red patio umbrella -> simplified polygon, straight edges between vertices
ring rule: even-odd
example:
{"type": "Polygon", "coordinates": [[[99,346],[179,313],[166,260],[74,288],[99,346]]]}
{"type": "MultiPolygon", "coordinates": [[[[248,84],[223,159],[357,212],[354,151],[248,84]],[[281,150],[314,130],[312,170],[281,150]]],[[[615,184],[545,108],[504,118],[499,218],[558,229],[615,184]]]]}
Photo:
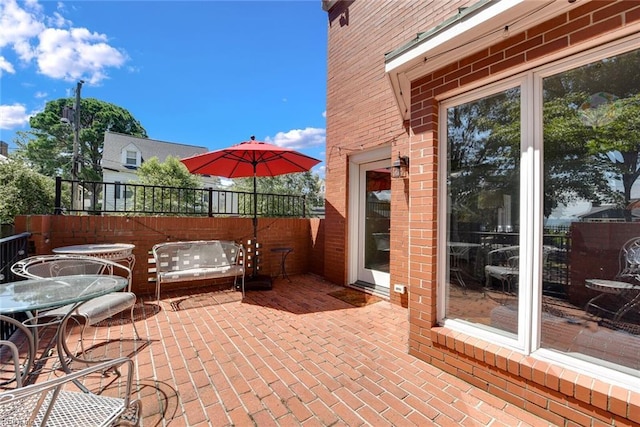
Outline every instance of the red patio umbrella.
{"type": "MultiPolygon", "coordinates": [[[[255,243],[257,235],[257,192],[256,177],[271,177],[284,174],[308,171],[321,161],[291,149],[255,140],[255,136],[251,136],[251,140],[239,143],[230,147],[205,153],[182,159],[183,163],[191,173],[226,177],[230,178],[253,177],[253,199],[254,203],[253,236],[255,243]]],[[[256,266],[254,262],[253,276],[256,276],[256,266]]]]}

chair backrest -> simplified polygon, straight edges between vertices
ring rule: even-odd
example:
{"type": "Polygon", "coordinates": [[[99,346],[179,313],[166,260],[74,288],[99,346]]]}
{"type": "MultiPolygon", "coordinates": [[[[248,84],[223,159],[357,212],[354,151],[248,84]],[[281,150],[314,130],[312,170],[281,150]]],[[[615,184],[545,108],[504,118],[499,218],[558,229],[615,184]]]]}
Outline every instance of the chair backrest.
{"type": "MultiPolygon", "coordinates": [[[[19,351],[16,345],[12,341],[4,340],[0,340],[0,348],[7,347],[10,353],[13,364],[13,368],[14,376],[13,378],[16,382],[16,387],[22,387],[22,373],[20,365],[19,351]]],[[[3,382],[2,385],[12,381],[3,382]]]]}
{"type": "Polygon", "coordinates": [[[120,421],[120,416],[129,409],[133,410],[132,414],[135,419],[131,424],[137,425],[140,405],[138,401],[132,401],[130,397],[132,391],[134,367],[133,361],[127,357],[121,357],[101,362],[71,373],[0,393],[0,424],[10,426],[58,426],[81,425],[101,426],[114,425],[120,421]],[[108,384],[96,385],[96,378],[113,371],[119,373],[108,377],[108,384]]]}
{"type": "Polygon", "coordinates": [[[634,237],[625,242],[620,251],[619,258],[619,270],[617,276],[619,278],[630,278],[636,280],[640,280],[640,237],[634,237]]]}
{"type": "Polygon", "coordinates": [[[517,261],[519,254],[519,246],[507,246],[501,248],[495,249],[488,252],[487,265],[499,265],[513,267],[514,265],[517,266],[517,261]]]}
{"type": "Polygon", "coordinates": [[[242,247],[234,242],[213,240],[207,241],[191,241],[167,242],[155,245],[152,249],[156,263],[156,268],[158,272],[162,272],[183,270],[189,268],[213,268],[237,265],[241,263],[243,254],[242,247]]]}
{"type": "Polygon", "coordinates": [[[27,278],[43,278],[73,275],[82,275],[86,274],[97,275],[105,274],[112,275],[118,275],[128,278],[128,284],[127,291],[130,292],[131,288],[131,270],[126,266],[110,260],[95,257],[79,255],[37,255],[20,260],[11,266],[11,271],[15,274],[27,278]]]}

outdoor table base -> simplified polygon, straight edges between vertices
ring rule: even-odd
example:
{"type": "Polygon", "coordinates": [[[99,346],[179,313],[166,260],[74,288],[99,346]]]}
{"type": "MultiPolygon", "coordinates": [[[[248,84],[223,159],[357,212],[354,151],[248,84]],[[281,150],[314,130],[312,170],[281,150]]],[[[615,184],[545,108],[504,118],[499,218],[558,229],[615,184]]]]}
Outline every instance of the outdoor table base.
{"type": "Polygon", "coordinates": [[[290,283],[291,281],[286,271],[286,259],[289,254],[293,252],[293,248],[289,247],[279,247],[275,248],[272,248],[271,251],[272,252],[281,254],[280,271],[275,277],[281,275],[283,279],[286,278],[290,283]]]}

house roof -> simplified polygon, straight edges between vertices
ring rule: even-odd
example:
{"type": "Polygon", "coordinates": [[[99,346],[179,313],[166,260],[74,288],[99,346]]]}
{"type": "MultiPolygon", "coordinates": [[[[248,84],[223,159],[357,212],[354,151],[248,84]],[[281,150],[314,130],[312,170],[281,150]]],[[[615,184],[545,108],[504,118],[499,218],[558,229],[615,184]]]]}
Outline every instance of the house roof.
{"type": "MultiPolygon", "coordinates": [[[[625,218],[625,209],[616,205],[602,205],[598,206],[593,206],[590,211],[582,215],[577,216],[582,219],[603,218],[615,219],[616,218],[625,218]]],[[[629,209],[631,212],[631,216],[635,218],[640,217],[640,209],[631,208],[633,209],[629,209]]]]}
{"type": "Polygon", "coordinates": [[[101,166],[106,169],[120,171],[124,171],[128,170],[122,163],[122,150],[132,144],[139,150],[143,161],[156,156],[162,163],[169,155],[180,158],[180,159],[209,151],[206,147],[197,146],[156,140],[147,138],[141,138],[115,132],[107,131],[104,136],[104,145],[101,166]]]}

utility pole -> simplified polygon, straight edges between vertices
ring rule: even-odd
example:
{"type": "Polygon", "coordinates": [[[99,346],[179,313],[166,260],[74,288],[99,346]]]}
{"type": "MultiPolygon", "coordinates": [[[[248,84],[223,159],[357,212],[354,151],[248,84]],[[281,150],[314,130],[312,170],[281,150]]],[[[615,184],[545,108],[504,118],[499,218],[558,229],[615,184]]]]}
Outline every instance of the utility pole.
{"type": "Polygon", "coordinates": [[[72,185],[72,209],[78,209],[78,193],[79,188],[77,182],[80,169],[79,154],[79,134],[81,126],[80,121],[80,110],[81,90],[84,80],[78,81],[75,93],[74,117],[73,122],[73,143],[72,166],[71,174],[73,182],[72,185]]]}

